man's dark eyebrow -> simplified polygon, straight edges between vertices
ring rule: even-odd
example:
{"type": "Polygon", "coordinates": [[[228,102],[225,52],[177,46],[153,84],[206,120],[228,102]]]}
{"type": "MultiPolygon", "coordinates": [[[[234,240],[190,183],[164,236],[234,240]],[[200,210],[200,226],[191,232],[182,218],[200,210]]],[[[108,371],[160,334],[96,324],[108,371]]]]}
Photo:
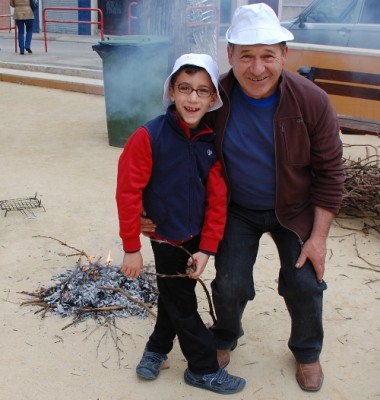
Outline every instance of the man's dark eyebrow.
{"type": "MultiPolygon", "coordinates": [[[[276,52],[272,47],[268,47],[264,49],[264,52],[267,53],[271,54],[275,54],[276,52]]],[[[246,50],[242,50],[241,55],[250,54],[250,49],[244,49],[246,50]]]]}

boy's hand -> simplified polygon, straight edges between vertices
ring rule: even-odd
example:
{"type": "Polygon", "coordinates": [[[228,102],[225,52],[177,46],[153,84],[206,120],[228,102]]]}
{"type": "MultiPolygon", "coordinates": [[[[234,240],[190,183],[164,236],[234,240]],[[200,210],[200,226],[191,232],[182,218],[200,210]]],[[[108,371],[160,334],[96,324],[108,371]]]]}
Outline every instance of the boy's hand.
{"type": "Polygon", "coordinates": [[[199,252],[195,253],[191,259],[191,256],[188,260],[187,265],[189,266],[193,266],[195,267],[195,271],[190,273],[189,274],[188,276],[193,279],[198,279],[203,272],[205,268],[209,258],[209,255],[206,254],[199,251],[199,252]]]}
{"type": "Polygon", "coordinates": [[[121,272],[126,276],[130,278],[138,278],[143,267],[143,260],[142,256],[141,251],[136,251],[138,252],[130,253],[125,253],[124,255],[123,262],[121,268],[121,272]]]}

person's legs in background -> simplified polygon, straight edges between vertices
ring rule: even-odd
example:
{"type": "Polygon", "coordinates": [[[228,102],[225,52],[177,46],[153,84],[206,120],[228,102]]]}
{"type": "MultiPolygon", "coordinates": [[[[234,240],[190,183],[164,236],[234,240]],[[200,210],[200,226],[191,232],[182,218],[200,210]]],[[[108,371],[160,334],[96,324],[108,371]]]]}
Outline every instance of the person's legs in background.
{"type": "Polygon", "coordinates": [[[25,35],[24,20],[16,20],[16,22],[18,33],[18,41],[20,53],[22,55],[24,54],[25,46],[25,35]]]}
{"type": "Polygon", "coordinates": [[[31,48],[31,44],[33,32],[34,19],[28,19],[30,20],[25,20],[26,34],[25,44],[25,48],[28,53],[32,53],[31,48]]]}

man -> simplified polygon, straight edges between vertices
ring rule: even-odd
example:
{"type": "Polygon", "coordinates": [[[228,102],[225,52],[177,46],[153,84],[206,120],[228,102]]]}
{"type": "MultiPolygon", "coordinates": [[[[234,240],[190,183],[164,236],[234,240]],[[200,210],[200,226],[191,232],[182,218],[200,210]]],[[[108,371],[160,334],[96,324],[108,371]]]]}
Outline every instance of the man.
{"type": "Polygon", "coordinates": [[[323,341],[322,310],[323,291],[327,288],[323,278],[325,268],[326,242],[331,223],[341,204],[344,179],[342,159],[342,148],[337,117],[325,92],[303,77],[283,69],[288,53],[287,41],[293,39],[293,35],[281,26],[275,12],[263,3],[238,7],[235,12],[231,25],[226,34],[228,42],[228,59],[232,69],[220,79],[223,107],[207,115],[207,121],[217,133],[216,145],[224,170],[229,192],[229,201],[226,230],[215,259],[216,276],[211,286],[217,321],[212,330],[217,341],[219,363],[223,366],[228,364],[231,350],[236,347],[238,338],[244,334],[241,321],[247,302],[255,297],[255,292],[252,273],[258,250],[260,237],[268,231],[277,246],[280,262],[278,292],[284,299],[291,318],[291,333],[288,345],[297,362],[296,378],[303,391],[318,391],[322,386],[323,374],[319,359],[323,341]]]}
{"type": "MultiPolygon", "coordinates": [[[[238,7],[235,12],[231,25],[226,34],[228,42],[228,59],[232,69],[221,78],[220,87],[223,107],[206,115],[206,122],[217,132],[216,146],[229,190],[229,199],[226,229],[215,258],[216,276],[212,284],[212,292],[217,321],[211,328],[217,341],[219,365],[224,368],[229,362],[231,350],[235,348],[238,340],[244,333],[241,320],[247,302],[256,296],[252,275],[261,236],[269,232],[277,247],[280,261],[278,292],[284,299],[291,318],[291,333],[288,344],[296,360],[296,380],[304,391],[319,391],[323,382],[323,374],[319,359],[323,342],[322,310],[323,292],[327,287],[323,279],[325,267],[326,242],[331,222],[339,210],[342,199],[344,179],[342,159],[342,148],[337,117],[326,93],[304,77],[283,69],[288,53],[287,41],[293,39],[293,35],[280,25],[278,18],[270,7],[263,3],[238,7]]],[[[155,228],[147,223],[143,228],[146,233],[155,228]]]]}

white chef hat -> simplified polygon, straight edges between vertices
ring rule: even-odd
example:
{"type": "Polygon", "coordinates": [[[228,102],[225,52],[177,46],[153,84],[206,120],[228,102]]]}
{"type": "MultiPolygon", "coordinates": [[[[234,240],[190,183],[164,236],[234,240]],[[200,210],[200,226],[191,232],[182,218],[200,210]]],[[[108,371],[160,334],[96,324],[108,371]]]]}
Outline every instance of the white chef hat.
{"type": "Polygon", "coordinates": [[[285,28],[281,26],[279,19],[271,7],[264,3],[254,4],[241,6],[236,9],[230,26],[226,33],[226,38],[229,43],[240,45],[249,45],[262,44],[271,45],[294,39],[293,34],[285,28]]]}

